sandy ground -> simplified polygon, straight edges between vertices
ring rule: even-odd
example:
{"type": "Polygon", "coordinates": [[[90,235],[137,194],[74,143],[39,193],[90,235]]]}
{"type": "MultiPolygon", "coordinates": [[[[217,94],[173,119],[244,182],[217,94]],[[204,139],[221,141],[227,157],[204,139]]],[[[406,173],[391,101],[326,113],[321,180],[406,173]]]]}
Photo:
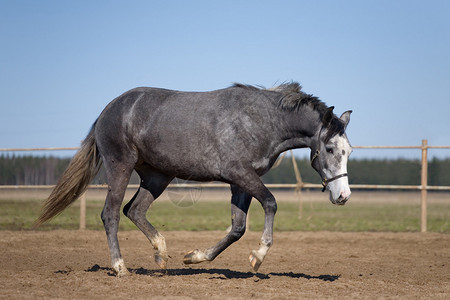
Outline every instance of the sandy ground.
{"type": "Polygon", "coordinates": [[[74,231],[24,232],[0,231],[1,264],[0,275],[0,299],[34,299],[38,298],[79,299],[235,299],[300,299],[347,298],[450,299],[450,235],[431,233],[355,233],[309,232],[275,232],[275,243],[257,274],[251,273],[247,257],[251,250],[257,248],[260,233],[249,232],[212,262],[187,267],[182,264],[184,253],[196,248],[206,248],[220,239],[225,232],[164,232],[171,257],[167,272],[161,272],[153,261],[153,251],[149,243],[141,232],[135,231],[121,232],[119,236],[123,256],[132,276],[118,279],[112,275],[105,235],[103,231],[74,231]]]}

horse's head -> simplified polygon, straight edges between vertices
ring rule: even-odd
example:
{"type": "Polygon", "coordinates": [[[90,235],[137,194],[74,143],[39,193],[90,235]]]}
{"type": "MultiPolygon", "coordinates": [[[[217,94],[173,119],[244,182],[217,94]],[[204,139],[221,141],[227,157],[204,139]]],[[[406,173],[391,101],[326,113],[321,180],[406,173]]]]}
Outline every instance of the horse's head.
{"type": "Polygon", "coordinates": [[[352,148],[345,133],[345,130],[350,120],[351,111],[344,112],[339,119],[333,113],[333,107],[330,107],[323,116],[321,130],[314,136],[311,148],[311,166],[319,173],[322,178],[323,192],[326,189],[330,191],[330,200],[333,204],[344,205],[350,197],[351,193],[348,181],[347,170],[347,166],[348,158],[352,151],[352,148]]]}

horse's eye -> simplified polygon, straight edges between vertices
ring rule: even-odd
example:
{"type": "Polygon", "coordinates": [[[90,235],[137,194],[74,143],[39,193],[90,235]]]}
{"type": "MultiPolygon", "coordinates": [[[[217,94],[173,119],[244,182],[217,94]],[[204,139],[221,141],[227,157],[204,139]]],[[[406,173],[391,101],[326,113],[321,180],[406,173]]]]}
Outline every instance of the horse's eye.
{"type": "Polygon", "coordinates": [[[331,148],[326,148],[327,153],[333,154],[333,149],[331,148]]]}

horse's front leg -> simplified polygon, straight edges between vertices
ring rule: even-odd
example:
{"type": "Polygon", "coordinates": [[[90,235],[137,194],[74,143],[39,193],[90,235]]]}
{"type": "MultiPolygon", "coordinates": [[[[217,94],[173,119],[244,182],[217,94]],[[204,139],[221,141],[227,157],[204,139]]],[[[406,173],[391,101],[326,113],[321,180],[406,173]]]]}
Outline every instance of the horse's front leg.
{"type": "Polygon", "coordinates": [[[231,185],[232,196],[231,205],[231,209],[232,227],[230,232],[220,241],[214,246],[202,251],[198,249],[191,251],[184,257],[184,263],[189,264],[200,263],[206,261],[211,261],[230,245],[241,238],[245,232],[247,213],[251,202],[252,196],[244,192],[238,187],[234,185],[231,185]]]}
{"type": "Polygon", "coordinates": [[[252,251],[249,257],[250,263],[255,272],[258,270],[266,255],[273,243],[273,231],[274,217],[277,210],[277,205],[274,197],[270,191],[266,187],[256,173],[249,170],[239,177],[239,185],[242,190],[256,198],[261,204],[264,210],[265,218],[264,228],[260,243],[259,249],[252,251]]]}
{"type": "Polygon", "coordinates": [[[258,250],[253,250],[249,257],[250,263],[254,271],[257,272],[273,242],[273,231],[274,217],[277,210],[277,205],[275,199],[271,193],[267,190],[266,196],[260,199],[263,200],[258,199],[261,203],[263,207],[265,214],[265,219],[264,228],[260,243],[258,250]]]}

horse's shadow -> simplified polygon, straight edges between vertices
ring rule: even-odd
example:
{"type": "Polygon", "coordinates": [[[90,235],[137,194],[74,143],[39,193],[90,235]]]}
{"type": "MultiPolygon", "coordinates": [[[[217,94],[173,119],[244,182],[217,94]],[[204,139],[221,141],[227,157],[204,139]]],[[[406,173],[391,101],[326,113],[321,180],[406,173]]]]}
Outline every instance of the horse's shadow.
{"type": "MultiPolygon", "coordinates": [[[[172,269],[160,270],[146,269],[141,267],[136,269],[128,269],[133,274],[155,277],[170,276],[181,276],[204,275],[202,274],[213,275],[210,279],[219,279],[223,280],[236,279],[247,279],[254,278],[257,280],[265,280],[274,277],[300,278],[309,279],[307,280],[314,279],[332,282],[339,279],[341,275],[321,275],[315,276],[302,273],[284,272],[283,273],[273,272],[267,274],[235,271],[227,269],[220,269],[214,268],[210,269],[200,268],[194,268],[172,269]]],[[[108,267],[101,267],[97,264],[84,271],[89,272],[107,271],[107,274],[114,277],[115,275],[112,269],[108,267]]]]}

